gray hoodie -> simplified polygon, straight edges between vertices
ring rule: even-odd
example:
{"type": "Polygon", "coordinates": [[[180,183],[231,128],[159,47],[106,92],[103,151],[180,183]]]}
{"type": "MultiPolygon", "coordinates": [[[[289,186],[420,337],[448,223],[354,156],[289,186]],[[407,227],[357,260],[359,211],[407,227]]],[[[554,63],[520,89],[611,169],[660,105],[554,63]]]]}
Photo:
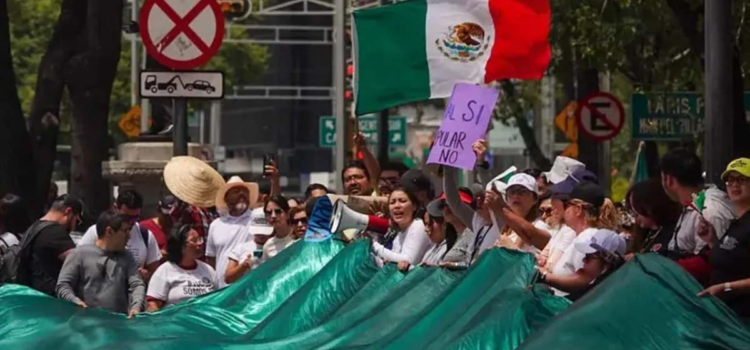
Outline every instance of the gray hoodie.
{"type": "Polygon", "coordinates": [[[66,259],[59,275],[56,291],[59,298],[75,303],[85,302],[88,307],[106,309],[113,312],[122,313],[127,313],[131,310],[142,311],[145,297],[145,285],[138,270],[138,265],[128,251],[116,252],[108,252],[96,245],[84,245],[76,248],[66,259]]]}

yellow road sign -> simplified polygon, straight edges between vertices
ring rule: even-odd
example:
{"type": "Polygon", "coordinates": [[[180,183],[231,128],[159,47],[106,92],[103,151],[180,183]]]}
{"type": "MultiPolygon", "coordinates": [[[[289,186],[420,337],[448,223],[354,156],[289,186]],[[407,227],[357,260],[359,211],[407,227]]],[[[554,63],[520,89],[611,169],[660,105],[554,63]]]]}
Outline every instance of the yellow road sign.
{"type": "Polygon", "coordinates": [[[141,112],[141,107],[138,105],[134,106],[119,120],[118,125],[125,135],[129,137],[135,137],[139,136],[141,128],[140,124],[141,112]]]}
{"type": "Polygon", "coordinates": [[[561,155],[567,157],[575,159],[579,156],[579,152],[578,145],[576,142],[574,142],[570,144],[562,151],[561,155]]]}
{"type": "Polygon", "coordinates": [[[576,101],[572,101],[560,112],[554,120],[554,124],[565,134],[566,138],[574,142],[578,141],[578,132],[575,114],[578,105],[576,101]]]}

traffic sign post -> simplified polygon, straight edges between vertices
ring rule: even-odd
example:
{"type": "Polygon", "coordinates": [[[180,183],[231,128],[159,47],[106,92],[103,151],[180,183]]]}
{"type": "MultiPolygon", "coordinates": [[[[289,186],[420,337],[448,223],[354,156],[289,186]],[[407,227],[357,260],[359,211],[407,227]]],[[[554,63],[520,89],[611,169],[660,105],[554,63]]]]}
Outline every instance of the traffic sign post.
{"type": "Polygon", "coordinates": [[[173,152],[174,156],[187,155],[187,98],[203,98],[214,99],[223,97],[223,74],[215,72],[183,72],[202,66],[218,53],[222,43],[224,34],[224,15],[218,2],[214,0],[146,0],[140,12],[140,31],[143,43],[148,54],[159,63],[176,71],[168,72],[145,72],[141,73],[140,92],[143,97],[159,97],[173,98],[174,127],[173,132],[173,152]]]}
{"type": "Polygon", "coordinates": [[[147,0],[141,10],[140,31],[144,45],[149,55],[164,66],[177,70],[188,70],[196,68],[206,63],[217,54],[221,46],[224,34],[224,16],[218,3],[213,0],[147,0]]]}
{"type": "Polygon", "coordinates": [[[144,98],[181,98],[204,99],[222,99],[224,94],[224,84],[223,73],[219,72],[195,71],[186,71],[164,72],[145,71],[140,73],[140,95],[144,98]]]}
{"type": "MultiPolygon", "coordinates": [[[[406,141],[407,137],[406,132],[407,126],[406,117],[402,116],[390,116],[388,124],[388,133],[389,147],[397,147],[406,146],[406,141]]],[[[335,118],[328,116],[322,116],[319,121],[319,143],[320,147],[331,148],[335,146],[335,139],[337,128],[335,118]]],[[[369,146],[374,146],[378,144],[378,133],[379,127],[378,116],[372,116],[371,115],[358,117],[358,123],[359,129],[365,137],[369,146]]]]}
{"type": "Polygon", "coordinates": [[[598,92],[590,95],[579,101],[576,113],[576,120],[580,131],[589,138],[599,142],[609,140],[615,137],[621,130],[625,121],[624,109],[622,104],[614,95],[604,92],[598,92]]]}

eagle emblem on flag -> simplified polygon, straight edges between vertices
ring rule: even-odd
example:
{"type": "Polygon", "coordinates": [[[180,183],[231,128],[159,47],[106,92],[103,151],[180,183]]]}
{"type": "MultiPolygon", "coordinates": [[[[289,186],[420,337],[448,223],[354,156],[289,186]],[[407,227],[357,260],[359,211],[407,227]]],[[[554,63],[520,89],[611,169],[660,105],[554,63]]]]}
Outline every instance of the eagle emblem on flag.
{"type": "Polygon", "coordinates": [[[491,39],[489,35],[486,35],[484,28],[477,23],[469,22],[466,22],[455,25],[450,25],[442,38],[438,38],[435,43],[440,51],[444,55],[454,61],[467,62],[473,61],[484,55],[491,39]]]}

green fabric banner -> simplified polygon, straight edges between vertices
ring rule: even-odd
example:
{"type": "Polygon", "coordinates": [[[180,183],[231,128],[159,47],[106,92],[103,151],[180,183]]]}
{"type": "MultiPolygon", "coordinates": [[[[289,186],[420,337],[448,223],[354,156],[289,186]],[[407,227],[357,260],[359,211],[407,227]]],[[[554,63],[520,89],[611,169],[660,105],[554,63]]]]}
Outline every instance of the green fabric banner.
{"type": "Polygon", "coordinates": [[[334,239],[317,243],[300,241],[228,288],[152,314],[143,314],[132,320],[100,310],[82,309],[72,304],[45,296],[24,287],[10,285],[0,288],[0,349],[140,349],[153,350],[232,349],[617,349],[750,349],[750,333],[736,316],[715,298],[699,299],[694,296],[701,288],[680,267],[656,255],[639,256],[586,296],[571,306],[567,299],[555,297],[542,285],[529,286],[535,275],[533,255],[498,249],[489,250],[470,269],[459,271],[418,267],[404,274],[391,264],[379,269],[372,261],[369,241],[362,240],[345,247],[334,239]]]}

